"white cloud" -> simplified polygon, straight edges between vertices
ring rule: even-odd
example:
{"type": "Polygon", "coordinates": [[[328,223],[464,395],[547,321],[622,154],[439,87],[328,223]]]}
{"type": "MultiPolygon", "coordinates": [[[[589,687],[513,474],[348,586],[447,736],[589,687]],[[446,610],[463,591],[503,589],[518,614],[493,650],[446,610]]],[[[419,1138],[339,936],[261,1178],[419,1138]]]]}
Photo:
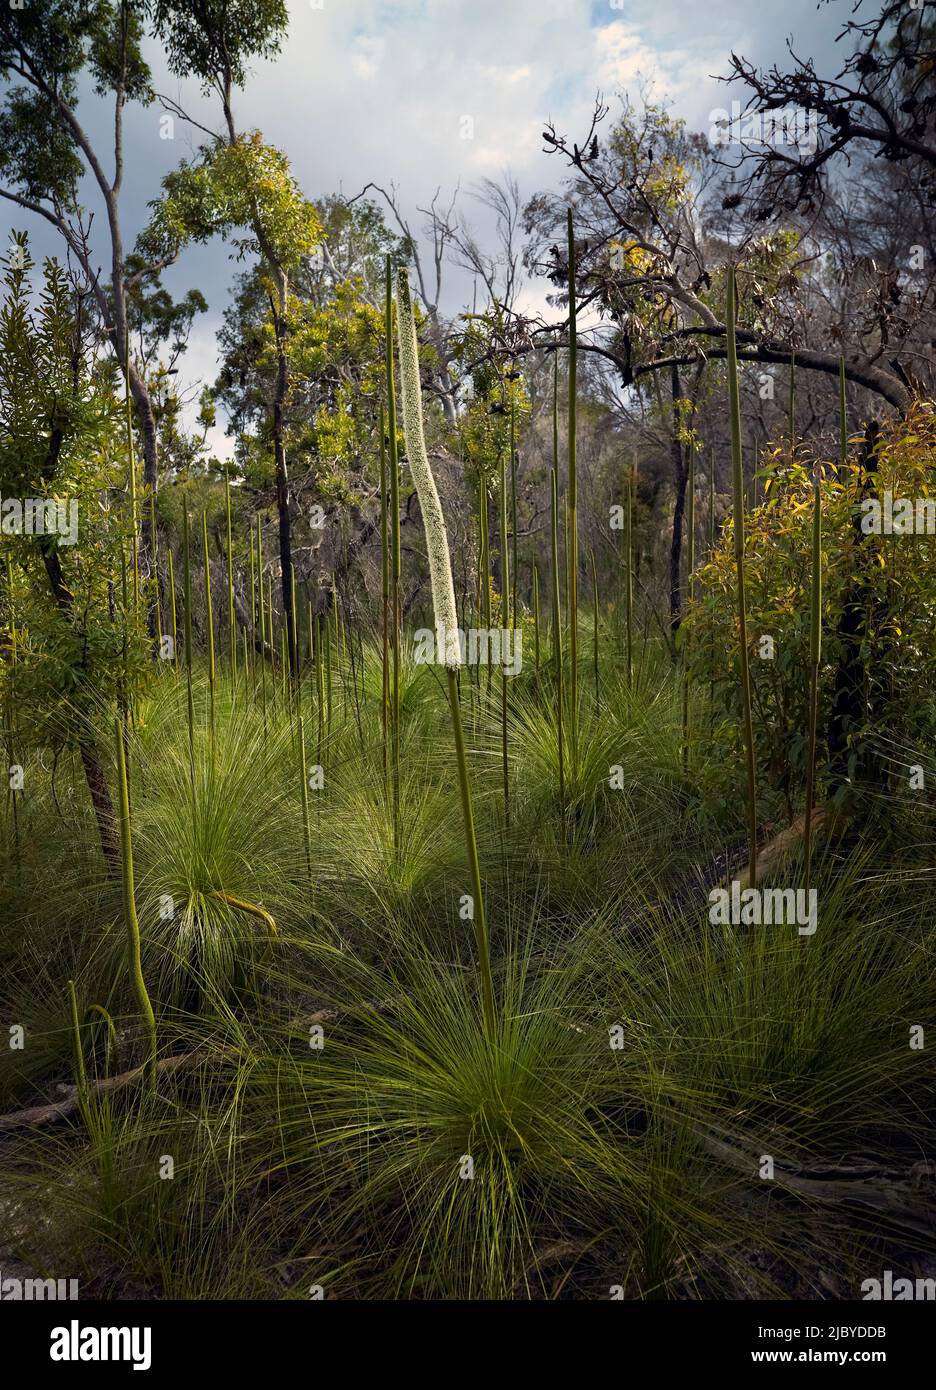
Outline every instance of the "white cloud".
{"type": "Polygon", "coordinates": [[[380,38],[362,36],[354,40],[350,50],[349,59],[352,69],[357,76],[367,80],[376,78],[379,74],[385,48],[384,40],[380,38]]]}
{"type": "MultiPolygon", "coordinates": [[[[561,158],[542,154],[541,130],[548,120],[573,138],[583,138],[597,89],[609,99],[622,87],[635,98],[640,76],[655,97],[671,97],[673,113],[706,130],[711,107],[725,104],[728,94],[710,76],[725,70],[731,49],[768,60],[782,60],[786,34],[796,32],[801,51],[819,52],[826,67],[835,65],[834,24],[825,8],[816,16],[815,0],[785,0],[784,6],[752,8],[748,0],[722,0],[717,8],[686,0],[651,7],[628,0],[620,7],[591,0],[325,0],[320,10],[304,0],[292,0],[290,31],[277,61],[259,63],[234,104],[241,128],[260,127],[266,139],[286,149],[303,190],[312,198],[336,191],[355,194],[370,180],[397,186],[403,208],[418,233],[424,221],[416,209],[426,206],[439,187],[446,202],[458,182],[466,189],[481,176],[495,177],[510,167],[525,195],[558,181],[564,172],[561,158]],[[464,115],[474,120],[473,139],[462,139],[464,115]]],[[[159,140],[159,109],[128,111],[128,158],[124,196],[128,243],[132,240],[163,175],[202,138],[177,120],[175,141],[159,140]]],[[[190,352],[181,365],[185,381],[215,376],[214,331],[220,319],[234,267],[224,249],[216,245],[188,250],[165,279],[175,295],[199,284],[212,309],[196,326],[190,352]]],[[[180,83],[165,71],[162,54],[152,49],[156,88],[177,99],[208,126],[221,125],[216,105],[202,100],[195,83],[180,83]]],[[[81,110],[103,152],[109,148],[112,112],[90,96],[81,110]]],[[[451,274],[443,303],[454,312],[471,292],[470,281],[451,274]]],[[[0,228],[23,224],[23,216],[2,208],[0,228]]],[[[465,210],[484,232],[484,216],[466,200],[465,210]]],[[[36,250],[54,249],[38,226],[36,250]]],[[[534,286],[528,297],[542,304],[542,286],[534,286]]]]}

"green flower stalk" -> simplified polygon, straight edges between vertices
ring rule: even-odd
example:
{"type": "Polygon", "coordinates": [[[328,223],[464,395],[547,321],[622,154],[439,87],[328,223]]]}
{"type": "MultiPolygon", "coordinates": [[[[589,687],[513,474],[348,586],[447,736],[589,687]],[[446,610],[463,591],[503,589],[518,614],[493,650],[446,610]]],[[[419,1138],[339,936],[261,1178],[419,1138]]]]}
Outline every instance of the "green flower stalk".
{"type": "Polygon", "coordinates": [[[117,759],[123,904],[127,937],[128,969],[142,1019],[147,1041],[147,1049],[144,1069],[146,1078],[151,1086],[155,1086],[156,1042],[156,1030],[155,1017],[142,972],[140,931],[135,902],[134,871],[129,798],[122,723],[118,717],[115,721],[115,738],[117,759]]]}
{"type": "Polygon", "coordinates": [[[174,665],[177,670],[179,664],[177,626],[177,613],[173,554],[171,546],[167,546],[172,630],[173,656],[174,665]]]}
{"type": "Polygon", "coordinates": [[[149,494],[150,506],[149,524],[152,541],[152,558],[154,589],[153,593],[155,609],[156,623],[157,648],[162,635],[162,612],[158,564],[159,555],[158,550],[158,536],[156,523],[155,500],[155,490],[151,489],[149,494]]]}
{"type": "Polygon", "coordinates": [[[310,884],[313,880],[311,832],[308,795],[308,777],[303,717],[299,714],[297,719],[298,727],[298,743],[300,768],[301,798],[307,871],[310,884]]]}
{"type": "Polygon", "coordinates": [[[846,391],[845,362],[844,357],[839,358],[839,399],[840,421],[840,480],[845,483],[848,458],[847,396],[846,391]]]}
{"type": "Polygon", "coordinates": [[[390,603],[392,642],[391,735],[391,764],[392,772],[394,848],[399,846],[400,698],[401,647],[402,629],[401,602],[401,561],[399,471],[397,444],[396,396],[393,362],[393,306],[391,257],[387,254],[385,270],[386,278],[385,319],[388,465],[390,488],[389,542],[390,554],[390,603]]]}
{"type": "MultiPolygon", "coordinates": [[[[689,452],[687,488],[687,580],[688,600],[691,608],[694,592],[695,548],[695,463],[696,457],[695,446],[690,443],[689,452]]],[[[689,768],[690,750],[690,664],[689,638],[687,630],[684,643],[683,656],[683,769],[687,774],[689,768]]]]}
{"type": "Polygon", "coordinates": [[[511,469],[511,503],[512,569],[511,626],[515,631],[517,619],[518,585],[518,538],[517,515],[517,455],[516,442],[515,403],[511,404],[510,441],[511,469]]]}
{"type": "Polygon", "coordinates": [[[633,526],[634,465],[630,463],[627,469],[626,488],[625,535],[625,616],[627,681],[629,689],[633,687],[633,526]]]}
{"type": "Polygon", "coordinates": [[[379,422],[380,450],[380,492],[382,631],[382,682],[381,705],[383,772],[385,783],[388,775],[388,740],[390,693],[389,648],[389,615],[390,579],[387,491],[387,470],[384,405],[381,404],[379,422]]]}
{"type": "Polygon", "coordinates": [[[821,574],[822,558],[820,470],[817,462],[814,472],[811,559],[812,577],[810,619],[810,675],[806,780],[806,799],[804,829],[804,890],[808,900],[811,874],[813,806],[817,732],[818,678],[821,647],[821,574]]]}
{"type": "Polygon", "coordinates": [[[131,507],[131,535],[132,573],[134,604],[134,615],[137,615],[139,607],[139,537],[138,504],[136,480],[136,466],[133,436],[130,381],[129,372],[130,359],[129,348],[129,327],[125,334],[125,425],[128,457],[129,491],[131,507]]]}
{"type": "Polygon", "coordinates": [[[67,981],[72,1037],[75,1057],[76,1075],[76,1083],[79,1099],[82,1106],[86,1106],[88,1093],[87,1077],[81,1039],[75,986],[73,978],[67,981]]]}
{"type": "MultiPolygon", "coordinates": [[[[510,620],[510,566],[508,546],[507,495],[506,475],[504,459],[501,453],[499,465],[500,521],[500,546],[501,586],[502,590],[500,619],[502,628],[506,631],[510,620]]],[[[502,766],[505,824],[509,829],[510,819],[509,764],[508,737],[508,692],[506,675],[502,670],[501,685],[501,724],[502,766]]],[[[513,449],[511,433],[511,454],[513,449]]]]}
{"type": "Polygon", "coordinates": [[[228,615],[229,631],[230,663],[232,686],[236,684],[237,670],[237,642],[235,612],[231,500],[230,493],[230,477],[228,472],[225,472],[225,493],[227,544],[228,615]]]}
{"type": "Polygon", "coordinates": [[[187,688],[187,709],[192,788],[193,800],[195,792],[194,713],[192,665],[192,587],[189,514],[186,501],[183,507],[183,602],[184,648],[187,688]]]}
{"type": "Polygon", "coordinates": [[[568,481],[567,600],[569,615],[570,657],[569,708],[573,770],[577,770],[578,750],[577,726],[578,722],[578,561],[576,399],[577,393],[577,324],[575,247],[572,212],[570,207],[567,216],[569,294],[568,433],[568,481]]]}
{"type": "Polygon", "coordinates": [[[209,546],[207,524],[207,512],[202,512],[202,532],[208,644],[208,660],[210,703],[210,729],[213,741],[215,733],[215,683],[216,677],[213,608],[211,588],[209,546]]]}
{"type": "Polygon", "coordinates": [[[439,652],[446,668],[459,782],[474,903],[474,925],[481,977],[482,1009],[486,1037],[493,1042],[496,1029],[496,1015],[486,919],[459,702],[458,679],[461,657],[453,579],[444,516],[425,448],[416,331],[410,287],[405,271],[400,269],[397,285],[397,323],[404,430],[409,463],[421,505],[430,573],[439,652]]]}
{"type": "Polygon", "coordinates": [[[739,376],[736,340],[736,285],[735,268],[732,264],[728,272],[726,319],[727,335],[727,355],[734,513],[734,537],[736,566],[743,719],[747,766],[748,829],[750,842],[749,859],[749,881],[752,888],[757,882],[756,769],[752,712],[752,695],[747,630],[745,591],[745,531],[739,376]]]}
{"type": "Polygon", "coordinates": [[[593,663],[595,690],[595,712],[597,716],[600,711],[599,654],[599,620],[600,598],[595,557],[593,547],[590,554],[592,576],[593,628],[593,663]]]}
{"type": "MultiPolygon", "coordinates": [[[[483,473],[479,469],[480,489],[479,511],[481,535],[481,568],[480,579],[482,598],[482,625],[485,630],[490,630],[492,623],[490,547],[487,486],[483,473]]],[[[488,663],[487,672],[487,688],[490,689],[492,667],[488,663]]],[[[480,693],[480,670],[478,676],[478,684],[480,693]]]]}
{"type": "MultiPolygon", "coordinates": [[[[288,620],[295,657],[295,676],[294,685],[290,687],[290,693],[295,702],[297,713],[301,710],[301,669],[299,651],[299,627],[297,614],[298,608],[298,603],[294,597],[288,620]]],[[[292,586],[291,591],[294,596],[298,594],[297,579],[294,563],[292,567],[291,582],[292,586]]]]}
{"type": "MultiPolygon", "coordinates": [[[[251,672],[255,681],[256,671],[256,644],[257,638],[256,625],[256,570],[253,528],[251,527],[248,538],[249,544],[250,586],[250,632],[251,672]]],[[[255,689],[252,693],[252,697],[255,698],[255,689]]]]}
{"type": "Polygon", "coordinates": [[[552,607],[553,651],[556,681],[557,747],[560,815],[564,823],[565,809],[564,747],[563,724],[564,687],[562,641],[558,531],[558,494],[557,469],[554,464],[551,470],[551,548],[552,570],[552,607]]]}

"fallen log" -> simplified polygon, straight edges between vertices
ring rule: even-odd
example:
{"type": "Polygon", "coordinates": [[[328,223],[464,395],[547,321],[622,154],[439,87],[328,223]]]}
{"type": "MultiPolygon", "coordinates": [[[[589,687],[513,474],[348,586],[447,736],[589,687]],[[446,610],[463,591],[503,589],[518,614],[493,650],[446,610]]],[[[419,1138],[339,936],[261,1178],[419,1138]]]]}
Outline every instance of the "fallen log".
{"type": "MultiPolygon", "coordinates": [[[[18,1129],[43,1127],[64,1120],[78,1111],[80,1102],[79,1088],[75,1085],[61,1083],[58,1089],[64,1097],[60,1100],[32,1107],[0,1116],[0,1133],[11,1132],[18,1129]]],[[[240,1059],[243,1055],[238,1049],[224,1046],[210,1051],[199,1049],[161,1059],[156,1064],[157,1078],[182,1072],[212,1058],[240,1059]]],[[[90,1083],[87,1090],[96,1096],[127,1088],[145,1079],[145,1068],[136,1067],[116,1075],[90,1083]]],[[[333,1021],[342,1016],[342,1010],[326,1008],[310,1015],[307,1022],[319,1024],[333,1021]]]]}
{"type": "Polygon", "coordinates": [[[824,1162],[808,1165],[773,1159],[773,1179],[759,1179],[762,1154],[754,1154],[732,1137],[703,1126],[694,1126],[694,1132],[705,1151],[727,1166],[769,1185],[773,1184],[791,1193],[825,1203],[855,1203],[887,1215],[904,1228],[931,1239],[936,1231],[936,1205],[926,1189],[936,1182],[936,1163],[919,1161],[906,1168],[893,1168],[872,1161],[824,1162]]]}
{"type": "MultiPolygon", "coordinates": [[[[79,1110],[80,1098],[78,1086],[62,1084],[59,1088],[63,1095],[62,1100],[32,1107],[0,1116],[0,1134],[23,1128],[37,1128],[56,1123],[67,1118],[79,1110]]],[[[238,1057],[242,1055],[235,1049],[226,1047],[213,1052],[198,1050],[161,1059],[156,1064],[157,1078],[179,1073],[217,1056],[238,1057]]],[[[145,1080],[145,1068],[141,1066],[88,1084],[88,1091],[97,1096],[127,1088],[145,1080]]]]}
{"type": "MultiPolygon", "coordinates": [[[[805,837],[805,811],[789,826],[757,849],[756,878],[759,882],[773,872],[782,861],[805,837]]],[[[825,807],[817,806],[812,811],[812,832],[814,844],[822,837],[827,838],[842,830],[846,819],[825,807]]],[[[722,886],[730,887],[731,880],[735,880],[746,886],[750,885],[750,865],[746,859],[742,866],[728,875],[722,886]]]]}

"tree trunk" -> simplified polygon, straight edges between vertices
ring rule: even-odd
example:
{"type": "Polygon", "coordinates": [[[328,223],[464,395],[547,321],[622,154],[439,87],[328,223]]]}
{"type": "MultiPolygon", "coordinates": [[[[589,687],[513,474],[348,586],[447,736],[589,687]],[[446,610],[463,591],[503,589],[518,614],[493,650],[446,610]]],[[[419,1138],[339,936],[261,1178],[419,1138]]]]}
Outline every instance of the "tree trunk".
{"type": "MultiPolygon", "coordinates": [[[[120,850],[115,815],[104,771],[93,741],[87,733],[79,733],[78,746],[95,815],[103,855],[109,871],[115,875],[120,871],[120,850]]],[[[74,621],[74,605],[73,596],[64,579],[58,554],[45,536],[40,542],[41,553],[54,600],[60,612],[71,625],[74,621]]]]}

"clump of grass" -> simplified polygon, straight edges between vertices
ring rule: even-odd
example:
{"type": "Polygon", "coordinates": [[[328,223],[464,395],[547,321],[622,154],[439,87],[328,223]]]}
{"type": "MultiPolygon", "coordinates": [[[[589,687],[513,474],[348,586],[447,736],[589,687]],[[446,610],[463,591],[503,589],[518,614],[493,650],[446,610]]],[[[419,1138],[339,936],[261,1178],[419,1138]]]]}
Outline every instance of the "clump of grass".
{"type": "MultiPolygon", "coordinates": [[[[146,712],[147,726],[136,742],[137,757],[145,773],[147,793],[135,811],[139,867],[139,906],[146,927],[145,956],[159,983],[159,994],[167,1005],[192,1009],[205,1000],[228,1001],[249,982],[267,947],[269,933],[233,902],[259,905],[291,924],[301,919],[308,890],[311,849],[295,781],[296,758],[291,749],[291,727],[286,710],[264,732],[242,704],[218,700],[216,739],[202,731],[195,740],[192,764],[171,734],[174,706],[171,692],[161,691],[146,712]],[[257,785],[264,786],[262,814],[258,814],[257,785]]],[[[192,689],[202,709],[208,692],[202,681],[192,689]]]]}
{"type": "MultiPolygon", "coordinates": [[[[319,1271],[326,1288],[340,1292],[349,1276],[367,1296],[481,1298],[544,1297],[550,1286],[548,1248],[582,1226],[584,1213],[616,1210],[621,1225],[635,1172],[626,1145],[615,1144],[615,1125],[601,1116],[602,1068],[595,1062],[604,1039],[569,1027],[581,1014],[576,1002],[574,973],[536,970],[529,947],[508,958],[495,1048],[480,1033],[460,979],[411,941],[404,948],[390,1002],[376,1012],[366,1002],[382,984],[367,971],[343,982],[344,999],[352,987],[359,1003],[351,1004],[346,1023],[330,1028],[325,1048],[314,1061],[298,1056],[291,1067],[255,1069],[248,1105],[250,1116],[280,1115],[284,1145],[271,1166],[291,1173],[290,1212],[305,1226],[313,1212],[338,1234],[366,1230],[354,1269],[335,1262],[319,1271]],[[312,1132],[307,1125],[310,1106],[317,1119],[312,1132]]],[[[594,1237],[583,1235],[575,1248],[583,1252],[594,1237]]]]}

